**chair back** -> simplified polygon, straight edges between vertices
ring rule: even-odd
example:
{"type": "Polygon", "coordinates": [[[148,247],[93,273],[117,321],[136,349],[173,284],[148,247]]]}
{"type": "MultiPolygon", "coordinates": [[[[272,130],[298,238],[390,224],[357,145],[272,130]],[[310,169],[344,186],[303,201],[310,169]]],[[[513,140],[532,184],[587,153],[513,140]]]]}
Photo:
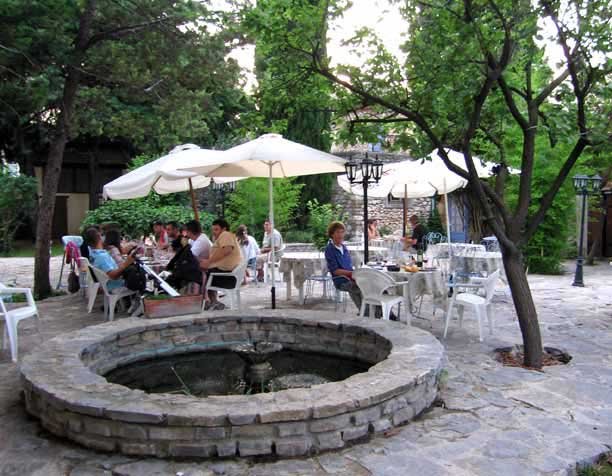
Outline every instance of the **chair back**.
{"type": "Polygon", "coordinates": [[[353,272],[353,276],[364,297],[374,297],[376,298],[382,296],[387,289],[395,284],[395,280],[389,275],[382,271],[370,268],[359,268],[353,272]]]}
{"type": "Polygon", "coordinates": [[[236,279],[237,283],[237,287],[240,287],[244,279],[247,267],[247,261],[243,261],[232,271],[232,275],[234,275],[236,279]]]}
{"type": "Polygon", "coordinates": [[[490,303],[493,297],[496,285],[500,275],[500,270],[498,269],[487,277],[483,283],[483,287],[485,292],[485,299],[487,304],[490,303]]]}
{"type": "Polygon", "coordinates": [[[438,244],[444,241],[445,239],[443,235],[441,233],[437,232],[430,232],[426,234],[425,239],[426,244],[430,245],[431,244],[438,244]]]}
{"type": "Polygon", "coordinates": [[[7,312],[3,298],[2,291],[6,289],[8,289],[8,287],[1,283],[0,284],[0,315],[1,313],[4,317],[6,315],[8,311],[7,312]]]}
{"type": "Polygon", "coordinates": [[[81,236],[75,235],[64,235],[66,236],[62,236],[61,240],[63,244],[64,248],[71,242],[75,244],[78,248],[82,245],[84,240],[81,236]]]}
{"type": "Polygon", "coordinates": [[[100,269],[93,266],[89,264],[89,268],[100,285],[106,295],[109,295],[110,293],[108,289],[107,284],[110,279],[106,273],[100,269]]]}

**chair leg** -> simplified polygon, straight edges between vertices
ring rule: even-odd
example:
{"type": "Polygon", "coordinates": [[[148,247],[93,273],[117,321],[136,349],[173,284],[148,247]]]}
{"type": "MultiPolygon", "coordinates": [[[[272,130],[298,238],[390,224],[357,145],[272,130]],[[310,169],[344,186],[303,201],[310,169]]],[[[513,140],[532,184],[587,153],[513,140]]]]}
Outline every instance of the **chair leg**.
{"type": "Polygon", "coordinates": [[[236,295],[236,300],[237,310],[240,310],[241,308],[241,299],[240,290],[238,289],[235,291],[236,295]]]}
{"type": "Polygon", "coordinates": [[[366,305],[366,303],[364,299],[361,304],[359,315],[359,317],[362,317],[362,319],[365,315],[366,305]]]}
{"type": "Polygon", "coordinates": [[[56,286],[56,290],[58,290],[60,289],[63,272],[64,267],[65,263],[66,255],[66,250],[64,250],[64,254],[63,254],[59,277],[58,282],[56,286]]]}
{"type": "Polygon", "coordinates": [[[455,305],[456,298],[456,291],[453,295],[449,304],[446,316],[446,320],[444,329],[443,338],[446,339],[448,329],[450,320],[452,315],[452,311],[455,305]]]}
{"type": "Polygon", "coordinates": [[[474,306],[474,308],[476,315],[478,323],[479,335],[479,342],[483,342],[482,321],[482,315],[481,317],[482,311],[482,307],[480,306],[474,306]]]}
{"type": "Polygon", "coordinates": [[[489,330],[489,334],[493,336],[493,324],[492,315],[491,311],[490,306],[486,306],[483,308],[488,322],[489,330]]]}
{"type": "Polygon", "coordinates": [[[87,289],[89,295],[88,298],[88,303],[87,307],[88,313],[91,313],[93,309],[100,285],[99,283],[92,283],[87,289]]]}
{"type": "Polygon", "coordinates": [[[6,319],[5,322],[6,328],[8,332],[11,356],[12,361],[16,363],[18,358],[18,328],[17,330],[18,323],[10,319],[6,319]]]}
{"type": "Polygon", "coordinates": [[[464,316],[465,308],[463,305],[461,305],[458,310],[459,318],[459,327],[462,328],[463,320],[464,316]]]}

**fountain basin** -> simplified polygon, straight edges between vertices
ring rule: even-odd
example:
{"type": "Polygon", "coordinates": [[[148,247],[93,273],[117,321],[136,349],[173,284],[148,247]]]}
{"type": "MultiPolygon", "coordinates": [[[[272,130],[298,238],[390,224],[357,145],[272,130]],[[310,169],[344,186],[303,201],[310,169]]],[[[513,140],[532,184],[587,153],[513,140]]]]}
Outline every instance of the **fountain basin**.
{"type": "Polygon", "coordinates": [[[27,410],[50,432],[98,450],[135,455],[153,455],[159,457],[222,457],[268,455],[288,457],[341,448],[349,443],[406,423],[431,405],[437,394],[437,385],[444,358],[443,346],[429,333],[403,324],[332,313],[282,310],[241,313],[222,313],[168,318],[151,321],[125,319],[90,327],[51,339],[23,359],[21,372],[27,410]],[[373,365],[367,370],[340,381],[303,388],[251,395],[212,396],[204,398],[170,394],[150,394],[108,382],[103,375],[128,364],[156,357],[226,349],[241,343],[263,342],[281,343],[283,348],[295,351],[322,353],[357,359],[373,365]]]}

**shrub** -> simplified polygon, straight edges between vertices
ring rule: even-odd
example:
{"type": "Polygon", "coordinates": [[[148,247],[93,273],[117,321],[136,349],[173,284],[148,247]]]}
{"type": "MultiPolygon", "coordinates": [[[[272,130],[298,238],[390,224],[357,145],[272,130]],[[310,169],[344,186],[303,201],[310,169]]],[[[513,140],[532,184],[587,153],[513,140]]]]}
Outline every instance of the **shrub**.
{"type": "MultiPolygon", "coordinates": [[[[152,192],[149,196],[137,199],[119,200],[109,200],[96,209],[88,211],[81,226],[82,230],[91,225],[112,222],[117,223],[124,234],[133,237],[139,237],[151,233],[151,223],[157,219],[165,221],[175,220],[181,224],[193,219],[193,212],[191,208],[183,205],[173,205],[163,204],[159,195],[152,192]]],[[[214,218],[210,213],[200,213],[200,220],[204,229],[208,229],[211,225],[214,218]]],[[[168,201],[167,197],[162,201],[168,201]]]]}
{"type": "Polygon", "coordinates": [[[284,237],[284,241],[288,243],[311,243],[313,239],[312,231],[306,230],[289,230],[284,237]]]}
{"type": "MultiPolygon", "coordinates": [[[[240,224],[246,224],[250,232],[260,242],[263,237],[263,223],[269,216],[268,179],[260,178],[252,178],[237,182],[235,191],[231,193],[227,201],[225,215],[233,230],[240,224]]],[[[283,235],[287,232],[292,219],[297,208],[303,184],[298,184],[292,179],[274,179],[273,183],[274,191],[274,216],[275,226],[283,235]]]]}
{"type": "Polygon", "coordinates": [[[309,228],[312,234],[312,240],[317,248],[317,249],[322,250],[325,248],[328,242],[329,238],[327,234],[327,228],[332,221],[342,221],[345,219],[346,215],[339,205],[325,204],[320,204],[316,198],[306,203],[310,214],[309,224],[309,228]]]}
{"type": "Polygon", "coordinates": [[[37,189],[37,182],[35,178],[15,173],[11,173],[6,166],[0,164],[0,252],[7,253],[11,252],[14,237],[18,227],[30,218],[34,213],[36,205],[37,189]]]}

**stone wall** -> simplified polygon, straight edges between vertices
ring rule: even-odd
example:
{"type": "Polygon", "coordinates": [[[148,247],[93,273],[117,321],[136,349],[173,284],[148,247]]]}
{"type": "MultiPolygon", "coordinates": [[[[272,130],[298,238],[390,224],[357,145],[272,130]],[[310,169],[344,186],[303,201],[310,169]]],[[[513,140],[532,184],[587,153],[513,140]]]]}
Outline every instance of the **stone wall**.
{"type": "Polygon", "coordinates": [[[269,455],[288,457],[305,455],[338,448],[409,421],[431,405],[436,396],[444,352],[439,342],[430,334],[414,328],[407,331],[404,324],[362,320],[339,315],[305,311],[297,318],[286,318],[279,315],[224,315],[179,317],[147,321],[126,319],[84,329],[48,341],[24,359],[21,369],[27,411],[40,419],[43,426],[53,433],[98,450],[164,457],[223,457],[269,455]],[[286,349],[331,353],[358,358],[376,364],[366,372],[354,375],[346,380],[305,388],[253,395],[219,396],[203,398],[166,394],[149,394],[107,382],[102,375],[118,366],[152,357],[222,348],[231,344],[258,341],[281,342],[286,349]]]}
{"type": "MultiPolygon", "coordinates": [[[[335,182],[332,194],[332,203],[341,205],[346,212],[348,217],[346,221],[348,235],[351,241],[359,241],[363,235],[363,198],[345,191],[335,182]]],[[[368,217],[379,219],[379,227],[385,227],[395,234],[401,234],[403,219],[403,206],[400,199],[390,203],[384,198],[374,198],[368,197],[368,217]]],[[[430,216],[431,206],[431,198],[421,198],[417,199],[409,199],[407,209],[408,217],[414,214],[419,215],[425,221],[430,216]]],[[[379,153],[370,153],[371,157],[376,156],[386,164],[406,160],[408,156],[401,154],[379,153]]],[[[365,155],[361,152],[353,152],[341,151],[334,154],[341,157],[359,159],[365,155]]],[[[410,235],[410,227],[408,223],[408,232],[410,235]]]]}

